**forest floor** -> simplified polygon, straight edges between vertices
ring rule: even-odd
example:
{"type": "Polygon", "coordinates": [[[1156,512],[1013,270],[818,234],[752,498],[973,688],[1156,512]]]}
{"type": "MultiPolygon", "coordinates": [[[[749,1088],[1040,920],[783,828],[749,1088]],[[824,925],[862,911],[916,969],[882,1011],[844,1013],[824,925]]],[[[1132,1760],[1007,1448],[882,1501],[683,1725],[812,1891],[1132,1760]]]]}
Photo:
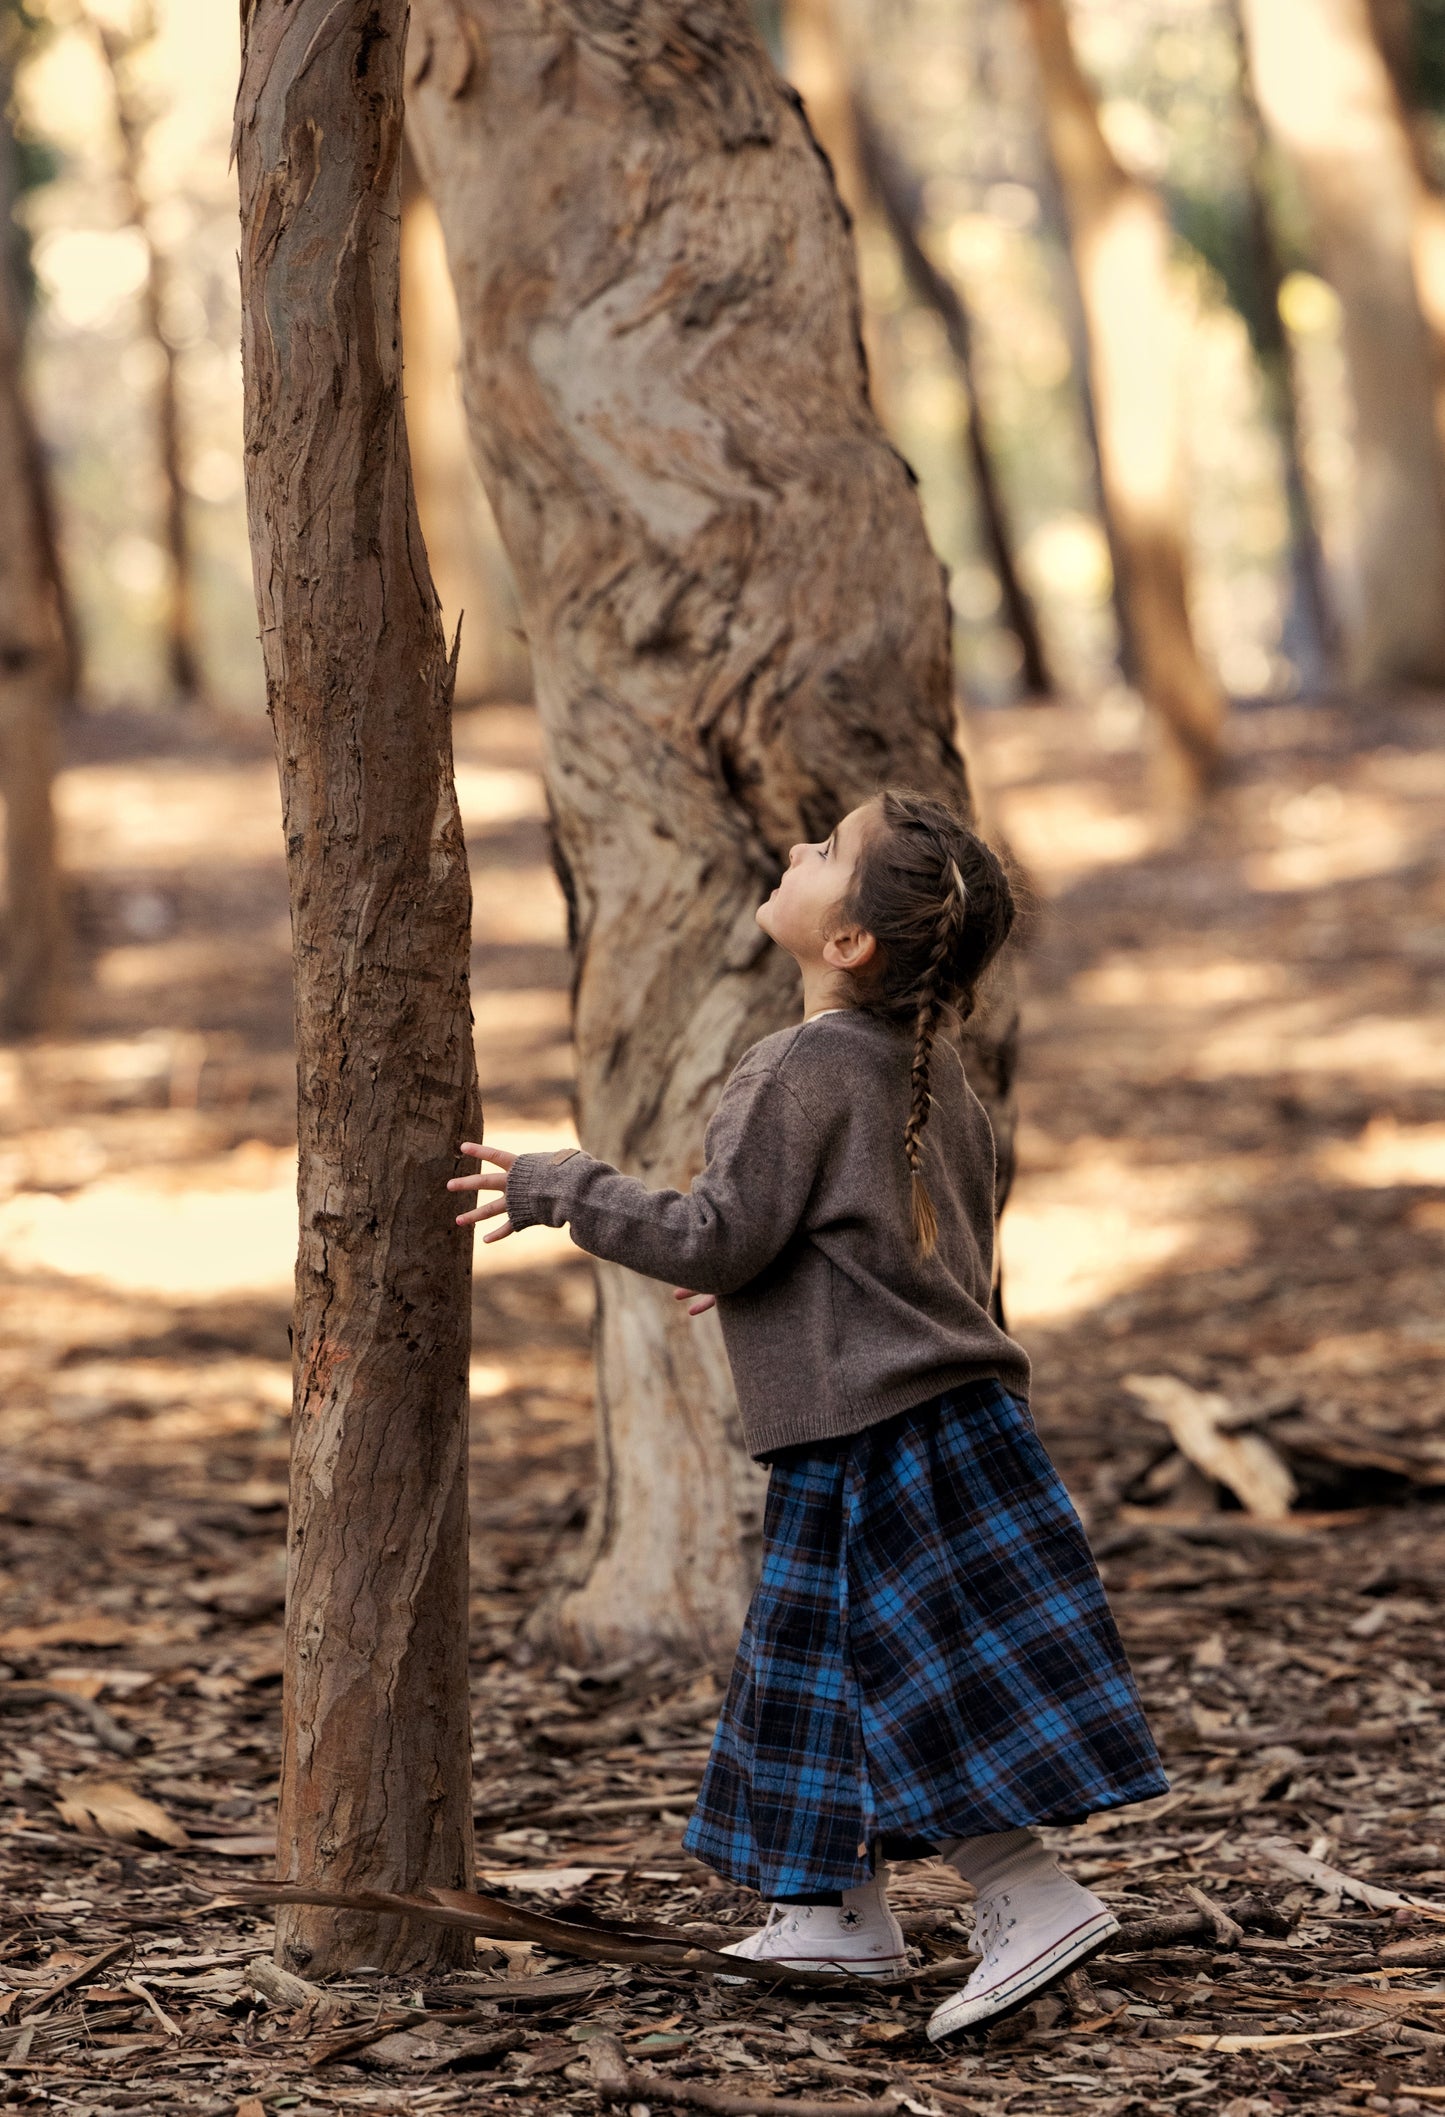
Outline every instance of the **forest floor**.
{"type": "MultiPolygon", "coordinates": [[[[1126,1921],[1124,1940],[1069,1985],[982,2036],[934,2049],[921,2028],[967,1939],[966,1889],[938,1866],[897,1875],[920,1978],[895,1994],[723,1987],[701,1972],[583,1963],[518,1943],[481,1947],[466,1974],[267,1994],[268,1919],[223,1900],[269,1870],[277,1767],[294,1164],[285,890],[267,730],[113,715],[75,728],[61,794],[81,924],[70,1026],[47,1043],[0,1052],[0,2102],[64,2110],[222,2113],[667,2108],[706,2091],[940,2112],[1419,2111],[1445,2103],[1445,1419],[1441,1277],[1445,1261],[1445,721],[1434,704],[1241,710],[1229,783],[1206,820],[1172,843],[1146,806],[1135,732],[1121,715],[1062,708],[989,714],[967,737],[990,816],[1029,867],[1039,899],[1025,983],[1019,1183],[1004,1226],[1009,1319],[1034,1356],[1039,1424],[1088,1522],[1172,1775],[1168,1796],[1050,1837],[1126,1921]]],[[[524,1620],[577,1542],[589,1492],[590,1266],[557,1230],[480,1251],[476,1295],[472,1647],[479,1885],[534,1909],[743,1932],[757,1907],[679,1852],[723,1671],[650,1663],[579,1673],[525,1640],[524,1620]]],[[[521,1150],[570,1137],[563,914],[546,858],[532,715],[498,706],[460,718],[458,780],[475,862],[477,1020],[489,1136],[521,1150]]]]}

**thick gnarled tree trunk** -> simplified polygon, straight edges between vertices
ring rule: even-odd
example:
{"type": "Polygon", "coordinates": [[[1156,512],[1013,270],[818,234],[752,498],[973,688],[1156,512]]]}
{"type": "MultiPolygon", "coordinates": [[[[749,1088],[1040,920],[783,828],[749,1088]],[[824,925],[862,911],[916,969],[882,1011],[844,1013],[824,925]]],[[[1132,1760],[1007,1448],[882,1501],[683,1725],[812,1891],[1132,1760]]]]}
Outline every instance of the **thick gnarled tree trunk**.
{"type": "Polygon", "coordinates": [[[1416,284],[1414,250],[1421,203],[1419,181],[1398,100],[1371,24],[1367,0],[1242,0],[1254,85],[1266,123],[1299,172],[1325,273],[1339,294],[1355,415],[1358,606],[1349,650],[1357,680],[1439,682],[1445,678],[1445,479],[1435,421],[1433,354],[1416,284]]]}
{"type": "Polygon", "coordinates": [[[1161,199],[1119,164],[1101,129],[1095,98],[1075,55],[1063,0],[1020,0],[1037,61],[1046,130],[1069,231],[1087,337],[1099,461],[1133,675],[1164,736],[1170,781],[1188,799],[1214,779],[1220,762],[1225,703],[1220,687],[1201,659],[1190,620],[1177,332],[1167,280],[1168,224],[1161,199]]]}
{"type": "MultiPolygon", "coordinates": [[[[300,1242],[295,1313],[295,1394],[279,1850],[279,1876],[331,1888],[464,1886],[472,1868],[466,1619],[466,1464],[470,1246],[453,1224],[443,1185],[478,1126],[468,993],[470,890],[452,774],[449,715],[452,678],[414,508],[404,439],[397,316],[403,0],[251,0],[243,14],[243,69],[238,109],[248,502],[261,633],[281,777],[292,910],[300,1103],[300,1242]]],[[[438,1928],[289,1908],[278,1923],[278,1959],[313,1973],[368,1963],[390,1970],[465,1956],[469,1945],[438,1928]]]]}
{"type": "MultiPolygon", "coordinates": [[[[466,392],[476,450],[516,575],[532,652],[559,871],[572,913],[579,1134],[584,1146],[655,1185],[687,1185],[700,1167],[703,1130],[726,1075],[748,1044],[799,1015],[798,973],[753,917],[799,836],[817,836],[885,781],[969,798],[955,735],[946,594],[908,473],[868,405],[852,247],[826,164],[759,43],[744,0],[642,0],[624,11],[564,0],[542,12],[487,0],[418,0],[409,55],[409,125],[440,213],[463,322],[466,392]]],[[[744,1458],[716,1314],[689,1319],[665,1285],[599,1264],[598,1393],[602,1481],[586,1577],[550,1615],[573,1655],[666,1643],[714,1654],[731,1649],[753,1577],[762,1476],[744,1458]]],[[[1012,1013],[1004,997],[972,1060],[976,1084],[998,1103],[1005,1091],[1012,1013]]]]}

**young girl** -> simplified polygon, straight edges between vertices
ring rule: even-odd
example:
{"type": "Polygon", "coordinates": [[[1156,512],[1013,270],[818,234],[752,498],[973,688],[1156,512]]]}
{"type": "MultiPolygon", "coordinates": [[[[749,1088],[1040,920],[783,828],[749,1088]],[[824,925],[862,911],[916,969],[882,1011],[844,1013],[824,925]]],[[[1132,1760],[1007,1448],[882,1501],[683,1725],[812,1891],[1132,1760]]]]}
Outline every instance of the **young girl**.
{"type": "Polygon", "coordinates": [[[887,1977],[906,1970],[903,1935],[887,1904],[885,1859],[941,1854],[975,1888],[979,1967],[930,2019],[934,2041],[1012,2008],[1099,1948],[1118,1927],[1104,1903],[1065,1875],[1030,1826],[1068,1823],[1168,1788],[1080,1521],[1030,1422],[1028,1357],[991,1317],[995,1161],[990,1125],[939,1022],[969,1015],[980,978],[1006,940],[1015,910],[995,855],[943,802],[911,791],[886,790],[847,815],[825,842],[799,845],[756,920],[802,969],[803,1021],[757,1042],[732,1071],[704,1137],[706,1164],[687,1192],[651,1189],[577,1149],[519,1155],[474,1143],[461,1150],[495,1166],[448,1187],[505,1194],[457,1218],[460,1223],[507,1215],[483,1240],[565,1222],[585,1250],[677,1285],[693,1316],[716,1304],[750,1453],[770,1464],[762,1567],[685,1847],[704,1862],[772,1900],[768,1921],[731,1952],[817,1970],[887,1977]]]}

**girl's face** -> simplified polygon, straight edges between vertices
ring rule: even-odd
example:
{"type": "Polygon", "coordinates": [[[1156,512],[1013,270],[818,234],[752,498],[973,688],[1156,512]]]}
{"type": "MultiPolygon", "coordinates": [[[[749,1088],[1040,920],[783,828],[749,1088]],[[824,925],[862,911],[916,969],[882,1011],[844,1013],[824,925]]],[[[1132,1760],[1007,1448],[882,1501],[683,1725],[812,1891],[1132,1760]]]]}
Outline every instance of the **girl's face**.
{"type": "Polygon", "coordinates": [[[758,925],[803,965],[853,969],[866,961],[875,943],[858,928],[840,929],[835,913],[852,882],[855,862],[861,853],[873,816],[872,803],[850,811],[825,841],[795,844],[790,850],[788,867],[779,883],[755,914],[758,925]]]}

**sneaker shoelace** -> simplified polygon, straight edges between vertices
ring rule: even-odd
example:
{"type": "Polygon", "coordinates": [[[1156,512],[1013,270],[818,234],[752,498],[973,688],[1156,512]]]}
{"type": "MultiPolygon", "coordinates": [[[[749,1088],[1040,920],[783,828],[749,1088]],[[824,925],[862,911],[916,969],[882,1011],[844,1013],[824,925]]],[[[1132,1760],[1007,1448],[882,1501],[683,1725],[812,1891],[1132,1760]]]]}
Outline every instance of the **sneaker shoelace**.
{"type": "Polygon", "coordinates": [[[975,1928],[981,1951],[980,1971],[991,1970],[1009,1944],[1009,1935],[1017,1922],[1011,1908],[1011,1897],[1005,1893],[988,1899],[980,1907],[975,1928]]]}

